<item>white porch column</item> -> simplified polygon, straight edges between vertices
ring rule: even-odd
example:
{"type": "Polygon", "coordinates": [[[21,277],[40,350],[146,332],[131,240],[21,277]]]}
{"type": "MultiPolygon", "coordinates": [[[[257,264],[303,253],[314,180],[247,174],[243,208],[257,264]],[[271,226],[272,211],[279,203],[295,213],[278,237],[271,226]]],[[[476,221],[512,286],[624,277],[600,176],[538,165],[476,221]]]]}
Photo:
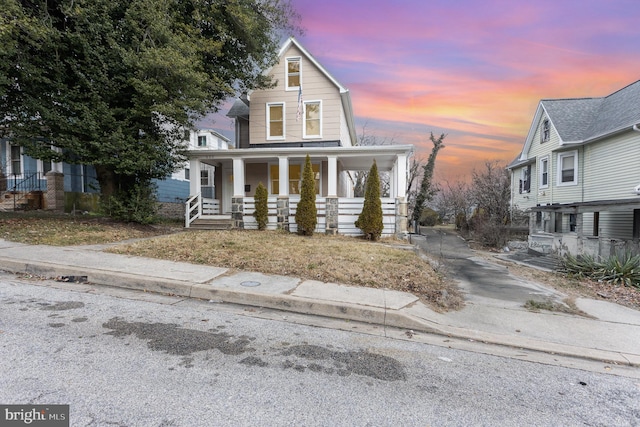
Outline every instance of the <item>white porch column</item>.
{"type": "Polygon", "coordinates": [[[395,231],[397,236],[404,236],[408,229],[408,206],[406,198],[407,174],[407,156],[404,154],[398,154],[393,170],[396,191],[395,195],[396,201],[396,220],[395,231]]]}
{"type": "Polygon", "coordinates": [[[278,178],[279,182],[277,205],[277,225],[278,229],[289,231],[289,160],[287,156],[278,157],[279,161],[279,174],[278,178]]]}
{"type": "Polygon", "coordinates": [[[194,196],[201,193],[201,182],[200,178],[201,172],[201,162],[197,159],[190,159],[189,168],[190,176],[189,180],[190,184],[190,196],[194,196]]]}
{"type": "Polygon", "coordinates": [[[328,156],[328,186],[327,197],[337,197],[337,156],[328,156]]]}
{"type": "Polygon", "coordinates": [[[238,197],[243,198],[245,194],[245,168],[244,159],[233,159],[233,191],[234,197],[238,197]]]}
{"type": "Polygon", "coordinates": [[[278,192],[279,196],[284,197],[289,197],[289,162],[288,157],[279,157],[279,185],[278,192]]]}
{"type": "Polygon", "coordinates": [[[394,168],[394,172],[396,185],[396,198],[406,198],[407,176],[407,157],[404,153],[397,156],[396,163],[394,168]]]}
{"type": "Polygon", "coordinates": [[[397,166],[398,165],[394,164],[391,171],[390,170],[389,179],[389,197],[394,198],[396,197],[397,193],[397,187],[396,189],[397,181],[396,175],[397,173],[397,166]]]}

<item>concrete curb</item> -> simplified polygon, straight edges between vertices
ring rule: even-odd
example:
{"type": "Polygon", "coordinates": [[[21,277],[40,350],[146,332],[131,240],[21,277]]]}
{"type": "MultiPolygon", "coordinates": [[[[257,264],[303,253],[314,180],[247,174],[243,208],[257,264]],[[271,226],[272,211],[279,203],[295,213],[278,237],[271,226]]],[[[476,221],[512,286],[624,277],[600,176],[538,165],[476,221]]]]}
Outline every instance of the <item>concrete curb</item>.
{"type": "Polygon", "coordinates": [[[86,276],[88,282],[95,285],[124,288],[134,290],[265,308],[309,315],[313,315],[387,326],[495,345],[620,365],[640,367],[640,355],[635,355],[548,342],[527,338],[490,333],[441,325],[398,310],[340,302],[335,302],[301,297],[285,294],[266,294],[233,289],[222,289],[206,284],[151,277],[136,274],[110,271],[97,268],[75,267],[45,262],[34,262],[0,257],[0,266],[5,270],[13,273],[34,275],[53,278],[64,276],[86,276]]]}

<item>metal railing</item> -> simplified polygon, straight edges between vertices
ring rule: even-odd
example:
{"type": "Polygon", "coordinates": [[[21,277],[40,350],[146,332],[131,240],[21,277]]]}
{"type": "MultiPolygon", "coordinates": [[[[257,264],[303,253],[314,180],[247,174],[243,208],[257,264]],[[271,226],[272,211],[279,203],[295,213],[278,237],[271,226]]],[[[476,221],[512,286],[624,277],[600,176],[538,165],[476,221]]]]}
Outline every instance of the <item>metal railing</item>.
{"type": "Polygon", "coordinates": [[[4,201],[8,198],[13,198],[13,209],[17,210],[21,208],[26,209],[29,205],[23,201],[27,199],[29,193],[36,191],[42,191],[42,172],[30,172],[26,171],[21,174],[12,174],[0,177],[0,192],[4,201]]]}

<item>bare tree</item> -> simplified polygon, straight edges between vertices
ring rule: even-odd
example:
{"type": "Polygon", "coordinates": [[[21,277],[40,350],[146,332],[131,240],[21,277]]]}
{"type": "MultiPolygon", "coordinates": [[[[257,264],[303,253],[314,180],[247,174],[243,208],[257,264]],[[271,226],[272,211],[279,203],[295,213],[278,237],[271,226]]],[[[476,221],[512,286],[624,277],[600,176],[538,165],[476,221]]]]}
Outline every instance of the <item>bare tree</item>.
{"type": "Polygon", "coordinates": [[[471,189],[476,208],[471,226],[472,230],[482,243],[488,246],[501,246],[506,243],[508,234],[506,226],[510,218],[510,175],[506,167],[495,161],[486,161],[483,169],[472,171],[472,178],[471,189]]]}
{"type": "Polygon", "coordinates": [[[462,227],[467,221],[472,209],[474,203],[469,183],[465,181],[457,181],[453,182],[445,181],[444,184],[439,185],[437,194],[434,200],[434,208],[444,220],[448,220],[455,219],[457,227],[462,227]]]}
{"type": "MultiPolygon", "coordinates": [[[[362,125],[362,130],[358,137],[356,143],[357,146],[367,146],[390,145],[394,144],[394,138],[385,137],[383,138],[373,134],[369,134],[367,130],[368,122],[362,125]]],[[[354,197],[364,197],[365,193],[365,186],[369,171],[367,170],[363,170],[359,171],[354,171],[354,176],[355,180],[354,187],[354,197]]],[[[381,196],[385,197],[389,195],[390,185],[390,177],[388,172],[384,171],[379,172],[381,189],[381,196]]]]}
{"type": "Polygon", "coordinates": [[[427,164],[423,166],[423,171],[424,171],[419,191],[416,197],[412,218],[415,221],[419,221],[426,202],[431,200],[435,192],[434,188],[432,186],[432,179],[435,166],[436,157],[440,149],[444,148],[443,141],[447,134],[441,134],[439,138],[436,139],[432,131],[429,138],[432,141],[433,145],[432,151],[428,159],[427,164]]]}

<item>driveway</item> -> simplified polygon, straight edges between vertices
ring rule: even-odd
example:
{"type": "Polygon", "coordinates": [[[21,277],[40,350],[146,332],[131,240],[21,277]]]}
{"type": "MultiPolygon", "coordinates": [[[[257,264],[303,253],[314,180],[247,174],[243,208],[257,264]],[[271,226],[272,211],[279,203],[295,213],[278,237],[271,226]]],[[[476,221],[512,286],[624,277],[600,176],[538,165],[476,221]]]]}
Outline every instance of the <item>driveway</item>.
{"type": "Polygon", "coordinates": [[[508,306],[513,308],[522,307],[528,300],[543,301],[555,300],[560,301],[565,297],[556,291],[533,282],[526,281],[512,275],[507,267],[486,260],[476,255],[469,247],[468,243],[453,230],[438,228],[422,228],[422,236],[412,236],[412,240],[431,258],[446,275],[457,281],[468,302],[490,305],[508,306]]]}

